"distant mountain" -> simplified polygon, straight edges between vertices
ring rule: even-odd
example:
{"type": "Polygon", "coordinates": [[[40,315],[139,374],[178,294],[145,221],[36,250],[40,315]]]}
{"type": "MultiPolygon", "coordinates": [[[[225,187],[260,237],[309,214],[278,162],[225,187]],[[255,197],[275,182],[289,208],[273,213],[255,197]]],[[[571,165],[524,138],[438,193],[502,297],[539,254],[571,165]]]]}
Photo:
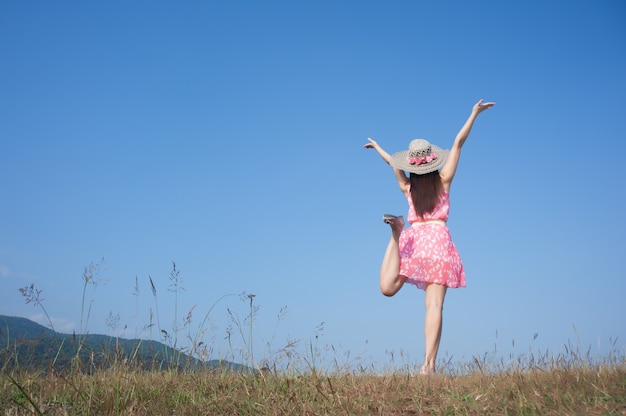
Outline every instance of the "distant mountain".
{"type": "Polygon", "coordinates": [[[32,369],[48,371],[53,369],[57,371],[69,370],[73,364],[89,371],[121,364],[148,369],[219,369],[237,371],[254,371],[248,367],[227,361],[215,360],[204,362],[157,341],[135,339],[131,340],[102,335],[89,334],[85,335],[73,334],[61,334],[25,318],[0,315],[0,369],[15,368],[32,369]]]}
{"type": "Polygon", "coordinates": [[[25,339],[35,339],[44,336],[54,337],[55,331],[34,322],[26,318],[18,317],[9,317],[0,315],[0,341],[4,344],[6,339],[18,337],[25,339]]]}

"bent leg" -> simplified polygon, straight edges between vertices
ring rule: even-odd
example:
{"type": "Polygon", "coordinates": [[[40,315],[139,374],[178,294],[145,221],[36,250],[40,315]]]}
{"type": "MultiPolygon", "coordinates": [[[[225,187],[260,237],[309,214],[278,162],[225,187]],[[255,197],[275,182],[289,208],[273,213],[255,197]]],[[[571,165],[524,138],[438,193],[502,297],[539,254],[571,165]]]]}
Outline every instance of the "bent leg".
{"type": "Polygon", "coordinates": [[[422,374],[431,374],[435,373],[435,364],[440,342],[442,330],[442,311],[447,287],[439,284],[429,284],[426,286],[425,307],[426,309],[424,331],[425,339],[425,360],[420,372],[422,374]]]}
{"type": "Polygon", "coordinates": [[[399,275],[400,265],[399,242],[399,238],[404,226],[404,222],[401,216],[399,217],[390,224],[391,226],[392,234],[381,265],[380,274],[380,288],[382,293],[386,296],[393,296],[400,290],[406,279],[405,277],[399,275]]]}

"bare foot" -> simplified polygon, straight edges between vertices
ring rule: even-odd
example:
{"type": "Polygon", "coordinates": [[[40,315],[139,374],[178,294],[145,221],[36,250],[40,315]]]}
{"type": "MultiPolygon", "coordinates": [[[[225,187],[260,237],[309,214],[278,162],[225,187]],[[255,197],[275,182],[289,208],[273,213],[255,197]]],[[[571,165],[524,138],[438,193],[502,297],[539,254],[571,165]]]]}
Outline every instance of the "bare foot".
{"type": "Polygon", "coordinates": [[[425,376],[431,376],[435,374],[435,372],[434,368],[429,367],[424,364],[421,368],[419,374],[425,376]]]}
{"type": "Polygon", "coordinates": [[[404,222],[403,216],[394,216],[389,214],[385,214],[383,217],[383,221],[391,226],[393,234],[397,234],[401,233],[404,228],[405,223],[404,222]]]}

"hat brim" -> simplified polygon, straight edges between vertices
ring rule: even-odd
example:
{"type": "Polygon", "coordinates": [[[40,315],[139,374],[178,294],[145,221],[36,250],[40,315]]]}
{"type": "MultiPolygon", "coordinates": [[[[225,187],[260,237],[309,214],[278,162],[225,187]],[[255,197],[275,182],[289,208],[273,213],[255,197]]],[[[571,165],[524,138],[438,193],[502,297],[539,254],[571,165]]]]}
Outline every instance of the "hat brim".
{"type": "Polygon", "coordinates": [[[431,144],[431,150],[437,157],[432,162],[420,164],[411,164],[409,161],[409,150],[406,150],[395,153],[391,156],[390,165],[395,168],[408,172],[419,174],[424,174],[439,170],[444,165],[449,153],[450,152],[431,144]]]}

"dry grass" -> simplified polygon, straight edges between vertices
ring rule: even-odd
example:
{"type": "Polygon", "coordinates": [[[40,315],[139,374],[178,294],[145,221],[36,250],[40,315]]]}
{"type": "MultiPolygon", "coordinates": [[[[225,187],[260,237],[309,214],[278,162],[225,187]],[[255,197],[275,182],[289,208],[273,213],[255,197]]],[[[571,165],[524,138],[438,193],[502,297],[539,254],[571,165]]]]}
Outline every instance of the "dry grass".
{"type": "MultiPolygon", "coordinates": [[[[4,415],[217,415],[626,415],[626,356],[615,338],[611,343],[613,350],[605,359],[595,359],[568,343],[562,354],[532,353],[504,360],[495,354],[478,357],[467,363],[439,363],[444,375],[430,377],[414,376],[411,368],[395,370],[382,374],[359,365],[335,363],[335,370],[322,371],[315,364],[322,361],[318,347],[309,343],[308,354],[300,355],[294,352],[291,341],[268,367],[281,370],[239,373],[225,370],[187,370],[145,371],[130,357],[119,357],[114,353],[104,355],[110,359],[105,363],[72,366],[64,372],[25,370],[30,367],[6,365],[17,360],[17,351],[13,352],[7,340],[4,364],[0,362],[0,412],[4,415]]],[[[252,326],[257,308],[253,303],[254,294],[239,297],[250,307],[246,319],[240,320],[236,314],[231,316],[233,330],[228,332],[230,342],[232,333],[239,333],[248,351],[242,362],[254,365],[252,350],[252,326]]],[[[27,301],[41,307],[47,316],[39,290],[32,285],[20,291],[27,301]]],[[[84,287],[96,281],[99,267],[89,266],[83,275],[84,287]]],[[[189,351],[197,351],[197,340],[203,339],[204,325],[215,303],[207,313],[189,351]]],[[[179,274],[174,264],[172,280],[178,294],[179,274]]],[[[156,288],[150,278],[155,301],[156,288]]],[[[174,346],[179,332],[174,331],[174,346]]]]}
{"type": "Polygon", "coordinates": [[[3,374],[1,380],[0,406],[4,415],[192,415],[209,414],[232,415],[520,415],[626,415],[626,367],[623,362],[618,365],[603,365],[541,370],[509,371],[497,374],[474,373],[466,375],[423,377],[400,373],[386,375],[342,374],[274,375],[270,373],[247,374],[210,371],[182,372],[148,372],[119,368],[99,371],[92,375],[77,373],[67,375],[26,373],[3,374]]]}

